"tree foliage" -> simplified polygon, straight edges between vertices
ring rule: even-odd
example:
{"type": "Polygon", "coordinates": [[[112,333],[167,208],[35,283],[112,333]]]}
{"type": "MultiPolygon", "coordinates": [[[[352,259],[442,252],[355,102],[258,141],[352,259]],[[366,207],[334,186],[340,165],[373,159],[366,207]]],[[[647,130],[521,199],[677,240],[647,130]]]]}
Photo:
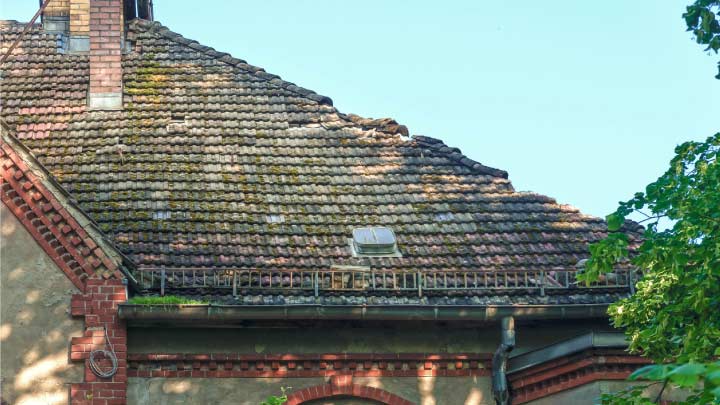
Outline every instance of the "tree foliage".
{"type": "MultiPolygon", "coordinates": [[[[625,330],[630,340],[630,350],[648,357],[658,364],[638,370],[632,377],[667,382],[696,392],[688,398],[688,403],[705,404],[720,400],[720,324],[720,161],[720,132],[703,142],[687,142],[677,147],[669,169],[659,178],[629,200],[620,203],[618,209],[607,217],[609,233],[607,238],[591,246],[591,255],[582,278],[589,282],[612,270],[618,260],[626,258],[644,274],[637,284],[635,294],[612,305],[608,311],[614,325],[625,330]],[[641,246],[631,253],[628,248],[628,238],[620,229],[626,217],[641,215],[647,225],[641,246]],[[666,230],[661,227],[661,220],[671,224],[666,230]]],[[[641,404],[651,400],[637,395],[639,389],[633,388],[603,399],[603,403],[624,404],[641,404]]]]}
{"type": "Polygon", "coordinates": [[[290,389],[292,387],[281,387],[281,395],[279,396],[275,396],[273,395],[266,398],[260,405],[282,405],[286,403],[288,399],[287,395],[286,394],[286,390],[290,389]]]}
{"type": "MultiPolygon", "coordinates": [[[[720,1],[716,0],[697,0],[691,5],[687,6],[686,12],[683,15],[687,26],[687,30],[692,32],[698,44],[707,45],[706,51],[712,50],[717,54],[720,49],[720,22],[717,15],[720,10],[720,1]]],[[[719,74],[715,78],[720,79],[720,63],[718,63],[719,74]]]]}

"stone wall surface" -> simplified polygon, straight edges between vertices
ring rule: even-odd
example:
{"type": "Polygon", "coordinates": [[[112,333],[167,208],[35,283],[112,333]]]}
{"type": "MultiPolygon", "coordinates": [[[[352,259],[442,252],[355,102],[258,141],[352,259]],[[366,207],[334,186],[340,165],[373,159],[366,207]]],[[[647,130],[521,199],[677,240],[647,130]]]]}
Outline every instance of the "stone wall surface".
{"type": "MultiPolygon", "coordinates": [[[[128,405],[161,404],[165,405],[216,404],[257,405],[269,395],[277,395],[282,387],[291,387],[290,392],[327,383],[323,377],[316,378],[298,378],[284,379],[278,378],[218,379],[196,378],[130,378],[128,386],[128,405]]],[[[461,378],[425,377],[409,378],[375,377],[362,378],[356,377],[352,383],[383,389],[419,405],[480,405],[493,404],[489,377],[471,377],[461,378]]],[[[348,398],[329,398],[309,402],[308,405],[375,405],[376,403],[366,399],[348,398]]]]}
{"type": "Polygon", "coordinates": [[[69,360],[69,337],[82,334],[83,322],[70,316],[70,296],[79,291],[33,239],[23,226],[7,208],[4,204],[0,204],[0,354],[0,372],[2,380],[2,398],[12,404],[59,404],[68,402],[68,383],[82,381],[83,365],[71,364],[69,360]]]}

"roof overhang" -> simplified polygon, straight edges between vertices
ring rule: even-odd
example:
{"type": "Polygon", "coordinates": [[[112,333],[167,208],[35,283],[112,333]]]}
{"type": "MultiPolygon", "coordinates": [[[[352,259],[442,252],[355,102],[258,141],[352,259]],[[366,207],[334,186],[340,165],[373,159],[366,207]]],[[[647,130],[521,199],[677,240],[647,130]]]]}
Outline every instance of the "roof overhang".
{"type": "Polygon", "coordinates": [[[118,309],[119,317],[127,321],[130,326],[152,325],[157,326],[229,326],[247,321],[260,320],[278,320],[299,321],[303,320],[394,321],[491,322],[498,321],[505,317],[511,316],[518,320],[549,320],[606,318],[608,304],[541,305],[503,306],[453,306],[431,305],[422,306],[402,305],[364,305],[360,306],[340,305],[216,305],[209,304],[193,305],[186,304],[174,305],[151,305],[121,304],[118,309]]]}
{"type": "Polygon", "coordinates": [[[589,349],[625,349],[628,345],[628,340],[624,333],[618,332],[592,332],[587,334],[579,336],[539,349],[515,356],[510,359],[508,373],[512,374],[552,360],[571,355],[589,349]]]}

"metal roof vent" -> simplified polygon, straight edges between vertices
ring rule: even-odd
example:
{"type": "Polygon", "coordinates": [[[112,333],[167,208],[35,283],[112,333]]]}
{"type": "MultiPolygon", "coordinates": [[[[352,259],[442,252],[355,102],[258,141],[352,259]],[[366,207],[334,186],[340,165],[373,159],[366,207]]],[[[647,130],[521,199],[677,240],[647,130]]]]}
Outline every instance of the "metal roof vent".
{"type": "Polygon", "coordinates": [[[395,235],[391,229],[386,227],[369,227],[365,228],[357,228],[352,231],[353,238],[349,242],[353,256],[358,257],[364,256],[373,257],[403,257],[398,249],[395,235]]]}
{"type": "Polygon", "coordinates": [[[170,120],[166,127],[167,133],[183,133],[187,132],[187,121],[185,116],[177,115],[172,115],[170,120]]]}

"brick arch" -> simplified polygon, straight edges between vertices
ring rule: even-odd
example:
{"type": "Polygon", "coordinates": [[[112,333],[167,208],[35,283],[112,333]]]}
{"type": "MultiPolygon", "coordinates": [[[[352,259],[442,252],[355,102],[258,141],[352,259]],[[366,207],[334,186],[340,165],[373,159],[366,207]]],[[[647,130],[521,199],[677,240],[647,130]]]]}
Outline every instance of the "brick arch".
{"type": "Polygon", "coordinates": [[[347,375],[345,376],[333,376],[328,383],[310,387],[299,390],[289,395],[286,405],[300,405],[314,400],[341,397],[347,397],[372,400],[385,405],[417,405],[412,402],[382,389],[352,383],[352,376],[347,375]]]}

